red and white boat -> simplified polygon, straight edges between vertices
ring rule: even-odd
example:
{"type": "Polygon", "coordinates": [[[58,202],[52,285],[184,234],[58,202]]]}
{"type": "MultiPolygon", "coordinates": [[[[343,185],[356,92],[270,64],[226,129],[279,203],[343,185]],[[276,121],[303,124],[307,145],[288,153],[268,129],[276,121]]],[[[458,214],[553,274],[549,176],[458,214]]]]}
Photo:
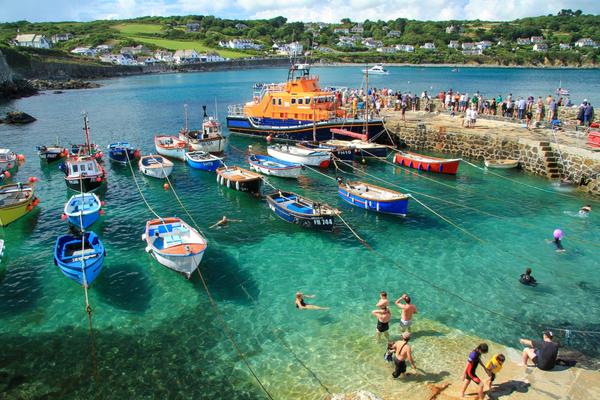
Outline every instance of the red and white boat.
{"type": "Polygon", "coordinates": [[[180,160],[185,161],[185,154],[187,149],[187,145],[186,141],[182,140],[177,137],[171,136],[155,136],[154,139],[156,151],[161,155],[172,158],[175,158],[180,160]]]}
{"type": "Polygon", "coordinates": [[[397,152],[394,157],[394,163],[410,168],[431,172],[455,175],[459,167],[460,159],[447,159],[421,155],[416,153],[408,152],[397,152]]]}

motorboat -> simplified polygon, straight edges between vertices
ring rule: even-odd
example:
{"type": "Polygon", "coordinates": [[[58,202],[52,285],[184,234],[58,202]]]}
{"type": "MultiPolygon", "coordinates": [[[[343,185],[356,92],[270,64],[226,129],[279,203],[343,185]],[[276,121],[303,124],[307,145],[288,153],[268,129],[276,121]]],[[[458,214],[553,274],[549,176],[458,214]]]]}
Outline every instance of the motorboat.
{"type": "Polygon", "coordinates": [[[186,127],[179,132],[179,139],[184,140],[188,145],[191,151],[202,151],[212,153],[222,153],[224,150],[226,142],[226,137],[223,136],[220,122],[216,118],[207,115],[206,106],[203,106],[204,115],[201,130],[189,130],[187,127],[187,106],[186,109],[186,127]]]}
{"type": "Polygon", "coordinates": [[[280,177],[297,179],[304,167],[300,164],[284,161],[270,156],[259,154],[252,154],[248,156],[248,161],[251,169],[262,174],[267,175],[280,177]]]}
{"type": "Polygon", "coordinates": [[[165,157],[158,155],[149,155],[145,156],[142,156],[138,162],[138,167],[141,172],[146,175],[154,178],[163,179],[169,176],[173,170],[174,164],[169,160],[165,157]]]}
{"type": "Polygon", "coordinates": [[[340,212],[326,204],[316,202],[305,197],[292,192],[277,191],[266,196],[270,209],[278,216],[287,222],[299,225],[304,227],[330,231],[334,228],[334,223],[335,217],[340,212]]]}
{"type": "Polygon", "coordinates": [[[389,72],[384,68],[382,64],[377,64],[372,67],[368,69],[364,69],[362,70],[363,74],[374,75],[389,75],[389,72]]]}
{"type": "Polygon", "coordinates": [[[193,151],[185,154],[186,161],[192,168],[212,172],[223,165],[223,157],[218,157],[207,152],[203,151],[193,151]]]}
{"type": "Polygon", "coordinates": [[[112,143],[107,146],[108,152],[108,156],[111,161],[119,163],[125,165],[130,162],[138,158],[140,154],[139,150],[134,148],[130,143],[126,142],[115,142],[117,143],[112,143]]]}
{"type": "Polygon", "coordinates": [[[66,148],[59,145],[54,145],[50,146],[37,146],[38,154],[41,160],[45,161],[48,163],[50,163],[61,160],[69,155],[69,150],[66,148]]]}
{"type": "Polygon", "coordinates": [[[344,201],[356,207],[375,212],[406,216],[408,204],[409,196],[389,189],[363,182],[357,181],[353,182],[345,181],[338,177],[338,194],[344,201]]]}
{"type": "Polygon", "coordinates": [[[64,235],[58,237],[54,249],[54,262],[64,275],[80,284],[80,285],[89,287],[92,283],[99,275],[102,269],[105,256],[105,248],[98,236],[93,232],[85,232],[80,235],[64,235]]]}
{"type": "Polygon", "coordinates": [[[61,164],[60,168],[65,174],[65,182],[68,188],[80,192],[90,192],[100,188],[106,180],[106,174],[104,168],[100,165],[96,159],[91,156],[83,156],[79,157],[69,157],[61,164]]]}
{"type": "Polygon", "coordinates": [[[331,160],[331,156],[330,152],[324,151],[317,151],[296,146],[284,145],[271,145],[273,146],[268,146],[267,151],[270,156],[281,160],[293,163],[311,166],[317,166],[321,168],[328,168],[331,160]]]}
{"type": "Polygon", "coordinates": [[[182,140],[177,137],[173,136],[166,136],[155,136],[154,139],[156,151],[160,154],[167,157],[178,159],[185,162],[185,154],[188,147],[186,141],[182,140]]]}

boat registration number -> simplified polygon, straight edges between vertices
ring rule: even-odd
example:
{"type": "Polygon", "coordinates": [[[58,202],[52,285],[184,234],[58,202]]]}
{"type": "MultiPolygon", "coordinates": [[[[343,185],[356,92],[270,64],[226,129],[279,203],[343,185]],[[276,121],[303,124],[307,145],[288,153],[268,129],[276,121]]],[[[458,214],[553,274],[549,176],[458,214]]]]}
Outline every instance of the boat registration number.
{"type": "Polygon", "coordinates": [[[314,224],[317,225],[332,225],[333,221],[330,219],[317,219],[319,220],[314,220],[314,224]]]}

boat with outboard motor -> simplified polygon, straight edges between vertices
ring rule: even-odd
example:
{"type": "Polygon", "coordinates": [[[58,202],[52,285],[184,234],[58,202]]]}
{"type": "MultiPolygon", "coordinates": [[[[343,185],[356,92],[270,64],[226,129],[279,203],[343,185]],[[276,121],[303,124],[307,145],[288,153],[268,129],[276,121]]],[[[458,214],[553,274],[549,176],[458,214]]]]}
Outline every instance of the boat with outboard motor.
{"type": "Polygon", "coordinates": [[[104,246],[97,235],[93,232],[85,232],[80,235],[64,235],[57,238],[54,249],[54,262],[64,275],[83,286],[89,287],[92,283],[99,275],[102,269],[105,256],[106,255],[104,246]]]}
{"type": "Polygon", "coordinates": [[[171,161],[164,157],[160,155],[148,155],[146,156],[142,156],[138,162],[138,167],[141,172],[146,175],[151,177],[160,179],[164,179],[170,175],[173,169],[174,165],[171,161]]]}
{"type": "Polygon", "coordinates": [[[185,154],[186,161],[192,168],[212,172],[223,165],[223,158],[214,155],[207,152],[201,151],[193,151],[185,154]]]}
{"type": "Polygon", "coordinates": [[[341,213],[327,204],[316,202],[305,197],[292,192],[277,191],[266,196],[267,201],[271,210],[278,216],[284,220],[304,227],[330,231],[334,228],[334,224],[335,216],[341,213]]]}
{"type": "Polygon", "coordinates": [[[140,154],[139,150],[135,148],[128,142],[115,142],[117,143],[112,143],[107,146],[108,152],[108,156],[111,161],[119,163],[125,165],[130,162],[138,158],[140,154]]]}
{"type": "Polygon", "coordinates": [[[36,146],[36,150],[38,150],[38,154],[41,160],[45,161],[48,163],[50,163],[61,160],[69,155],[69,151],[67,148],[63,147],[58,144],[48,146],[36,146]]]}
{"type": "Polygon", "coordinates": [[[376,75],[389,75],[389,71],[384,68],[382,64],[377,64],[372,67],[367,69],[366,68],[362,70],[363,74],[376,75]]]}
{"type": "Polygon", "coordinates": [[[146,251],[152,255],[160,264],[183,274],[189,279],[200,263],[207,247],[207,241],[198,231],[179,218],[173,217],[169,218],[160,218],[147,221],[145,231],[141,238],[147,243],[146,251]]]}
{"type": "Polygon", "coordinates": [[[339,93],[331,90],[322,90],[319,84],[319,77],[310,75],[310,66],[306,64],[294,64],[289,69],[287,82],[278,84],[254,84],[253,100],[242,105],[230,105],[227,119],[227,127],[231,132],[244,135],[266,137],[270,136],[275,139],[301,141],[306,140],[320,141],[332,138],[331,128],[343,128],[350,131],[365,133],[365,127],[368,138],[372,138],[384,130],[382,118],[372,118],[367,121],[365,118],[352,116],[341,108],[337,97],[339,93]]]}
{"type": "Polygon", "coordinates": [[[317,151],[287,144],[283,145],[277,145],[267,146],[267,151],[269,155],[280,160],[310,166],[317,166],[321,168],[328,168],[331,160],[331,153],[324,151],[317,151]]]}
{"type": "Polygon", "coordinates": [[[301,164],[289,162],[269,156],[260,154],[250,154],[248,157],[248,161],[251,169],[262,174],[279,177],[297,179],[302,171],[303,167],[301,164]]]}
{"type": "Polygon", "coordinates": [[[338,194],[344,201],[354,206],[375,212],[406,216],[408,204],[409,196],[396,191],[367,183],[358,181],[353,182],[345,181],[341,178],[338,178],[338,194]]]}

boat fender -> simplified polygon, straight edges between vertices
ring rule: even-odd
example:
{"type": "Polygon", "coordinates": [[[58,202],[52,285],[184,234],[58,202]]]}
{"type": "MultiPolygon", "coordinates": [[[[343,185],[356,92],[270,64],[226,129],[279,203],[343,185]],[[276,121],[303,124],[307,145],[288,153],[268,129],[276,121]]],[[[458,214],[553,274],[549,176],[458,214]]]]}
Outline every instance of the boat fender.
{"type": "Polygon", "coordinates": [[[145,249],[145,250],[147,253],[151,253],[152,252],[152,248],[149,246],[148,245],[145,249]]]}
{"type": "Polygon", "coordinates": [[[239,182],[240,181],[236,182],[236,190],[240,191],[238,190],[240,190],[240,186],[239,182]]]}
{"type": "Polygon", "coordinates": [[[216,181],[217,179],[217,183],[220,183],[220,178],[221,176],[217,174],[216,181]]]}
{"type": "Polygon", "coordinates": [[[230,181],[231,180],[227,179],[227,188],[230,188],[230,181]]]}
{"type": "Polygon", "coordinates": [[[146,239],[146,234],[145,233],[141,235],[141,238],[144,242],[146,239]]]}

